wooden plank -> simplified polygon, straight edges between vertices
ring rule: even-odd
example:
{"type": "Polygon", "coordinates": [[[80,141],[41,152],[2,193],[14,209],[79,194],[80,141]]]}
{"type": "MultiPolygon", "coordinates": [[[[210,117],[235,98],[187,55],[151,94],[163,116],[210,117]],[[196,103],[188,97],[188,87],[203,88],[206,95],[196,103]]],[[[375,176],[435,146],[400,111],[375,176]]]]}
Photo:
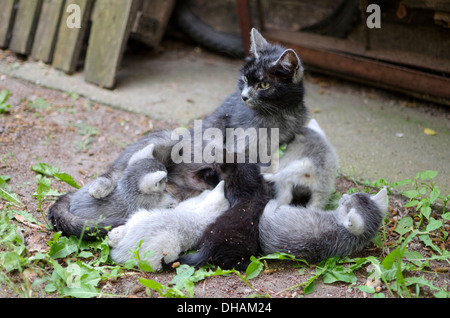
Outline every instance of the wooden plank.
{"type": "Polygon", "coordinates": [[[36,28],[39,18],[40,11],[42,3],[42,0],[21,0],[18,7],[12,34],[11,42],[9,47],[11,51],[21,54],[25,54],[26,55],[30,54],[36,28]]]}
{"type": "Polygon", "coordinates": [[[124,49],[130,34],[132,23],[133,23],[137,12],[139,0],[112,0],[108,1],[98,1],[96,3],[86,59],[85,70],[85,80],[106,88],[112,88],[115,83],[115,75],[121,61],[124,49]]]}
{"type": "Polygon", "coordinates": [[[16,0],[2,0],[0,3],[0,48],[7,48],[11,37],[11,33],[13,25],[15,14],[14,7],[16,0]]]}
{"type": "Polygon", "coordinates": [[[61,70],[67,73],[72,73],[76,71],[76,67],[79,59],[83,42],[89,27],[88,25],[94,2],[93,0],[66,0],[59,28],[55,50],[54,52],[52,64],[54,68],[61,70]],[[73,13],[69,10],[68,11],[70,5],[77,5],[80,9],[80,20],[81,28],[70,28],[67,23],[68,20],[73,13]]]}
{"type": "Polygon", "coordinates": [[[45,63],[49,63],[52,59],[57,37],[57,32],[58,30],[62,12],[64,7],[64,0],[44,0],[41,11],[41,15],[35,37],[31,56],[37,60],[41,60],[45,63]]]}
{"type": "Polygon", "coordinates": [[[173,11],[175,4],[175,0],[154,0],[150,1],[144,1],[142,9],[138,13],[132,31],[131,37],[136,39],[154,48],[158,46],[163,36],[170,17],[173,11]]]}

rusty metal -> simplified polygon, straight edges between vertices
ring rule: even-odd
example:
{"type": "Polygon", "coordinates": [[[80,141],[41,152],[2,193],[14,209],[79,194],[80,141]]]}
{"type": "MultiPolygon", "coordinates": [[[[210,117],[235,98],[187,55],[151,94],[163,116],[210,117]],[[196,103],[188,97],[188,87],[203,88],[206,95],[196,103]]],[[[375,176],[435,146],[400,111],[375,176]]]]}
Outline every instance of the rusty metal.
{"type": "Polygon", "coordinates": [[[250,34],[252,26],[252,21],[249,0],[236,0],[237,7],[237,11],[239,18],[242,39],[245,51],[248,55],[249,54],[250,46],[250,34]]]}
{"type": "MultiPolygon", "coordinates": [[[[283,33],[271,32],[266,32],[264,35],[269,41],[278,42],[295,50],[308,68],[331,74],[348,79],[380,87],[403,92],[412,95],[445,104],[450,105],[450,78],[431,73],[424,71],[398,65],[366,57],[362,55],[350,54],[344,50],[338,51],[328,48],[316,46],[314,41],[301,41],[302,33],[298,32],[293,35],[287,36],[283,33]]],[[[311,36],[305,34],[305,37],[311,38],[311,36]]]]}

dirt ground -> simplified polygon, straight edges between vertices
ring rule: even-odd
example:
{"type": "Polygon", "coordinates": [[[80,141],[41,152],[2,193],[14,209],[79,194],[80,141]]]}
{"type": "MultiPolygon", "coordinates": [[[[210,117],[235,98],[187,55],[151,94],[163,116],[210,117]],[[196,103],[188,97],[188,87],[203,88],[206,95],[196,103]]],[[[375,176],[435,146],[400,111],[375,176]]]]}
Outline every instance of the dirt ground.
{"type": "MultiPolygon", "coordinates": [[[[32,195],[36,190],[36,173],[29,168],[40,162],[47,163],[71,175],[80,184],[86,184],[102,172],[126,145],[135,141],[145,134],[154,130],[176,128],[174,123],[152,120],[147,117],[110,108],[106,106],[97,104],[75,95],[43,88],[18,79],[3,77],[0,80],[0,91],[8,89],[12,92],[8,102],[13,106],[10,113],[0,115],[0,174],[11,176],[9,184],[25,205],[25,209],[33,214],[40,222],[44,223],[35,199],[32,195]]],[[[271,297],[282,297],[286,298],[302,296],[302,289],[285,289],[306,281],[313,269],[307,269],[304,275],[299,275],[298,269],[292,261],[268,261],[269,270],[250,281],[255,288],[271,297]]],[[[221,276],[206,279],[195,286],[194,297],[244,298],[255,293],[235,275],[227,277],[221,276]]],[[[150,278],[167,285],[176,273],[171,272],[140,274],[130,271],[117,280],[104,282],[99,286],[103,292],[136,297],[147,297],[145,289],[138,281],[138,277],[150,278]]],[[[344,283],[325,284],[318,278],[314,293],[307,295],[309,297],[357,298],[366,296],[363,292],[344,283]]],[[[25,223],[19,225],[25,229],[25,242],[29,251],[48,250],[47,242],[53,235],[52,231],[31,227],[25,223]]],[[[392,219],[394,215],[407,213],[403,207],[403,199],[391,196],[389,214],[388,218],[392,219]]],[[[337,191],[344,192],[355,184],[342,176],[337,179],[337,191]]],[[[383,255],[383,250],[371,244],[359,254],[379,256],[383,255]]],[[[428,275],[435,276],[436,285],[443,286],[449,282],[449,273],[436,274],[432,272],[428,275]]],[[[62,192],[72,189],[66,184],[52,179],[52,188],[62,192]]],[[[367,274],[366,270],[361,270],[358,274],[358,285],[365,285],[367,274]]],[[[389,230],[393,223],[386,226],[388,241],[396,240],[395,234],[389,230]]],[[[44,210],[53,202],[45,201],[44,210]]],[[[0,211],[5,205],[4,201],[0,201],[0,211]]],[[[390,296],[384,288],[386,296],[390,296]]],[[[424,248],[418,244],[418,248],[424,248]]]]}

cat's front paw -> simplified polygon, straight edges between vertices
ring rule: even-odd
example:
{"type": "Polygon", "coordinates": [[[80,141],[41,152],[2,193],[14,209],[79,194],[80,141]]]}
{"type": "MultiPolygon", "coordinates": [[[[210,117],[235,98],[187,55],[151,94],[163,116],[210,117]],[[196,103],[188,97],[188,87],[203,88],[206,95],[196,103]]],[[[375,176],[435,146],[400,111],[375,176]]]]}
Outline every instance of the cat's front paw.
{"type": "Polygon", "coordinates": [[[103,177],[99,177],[90,184],[89,187],[88,191],[91,196],[96,199],[101,199],[106,197],[107,196],[114,190],[115,186],[114,182],[110,179],[103,177]]]}
{"type": "Polygon", "coordinates": [[[178,205],[178,201],[173,197],[171,195],[167,195],[167,207],[168,209],[172,209],[176,207],[178,205]]]}
{"type": "Polygon", "coordinates": [[[124,237],[126,227],[123,225],[122,225],[111,230],[108,234],[108,245],[111,247],[115,247],[119,244],[120,240],[124,237]]]}

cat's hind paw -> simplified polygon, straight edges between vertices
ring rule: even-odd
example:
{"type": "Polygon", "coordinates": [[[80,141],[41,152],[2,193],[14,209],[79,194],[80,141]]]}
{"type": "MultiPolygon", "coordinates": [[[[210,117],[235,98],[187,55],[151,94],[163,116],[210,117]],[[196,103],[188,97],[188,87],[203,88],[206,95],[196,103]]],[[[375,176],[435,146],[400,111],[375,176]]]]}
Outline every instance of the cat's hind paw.
{"type": "Polygon", "coordinates": [[[108,245],[111,247],[115,247],[119,244],[120,240],[124,237],[126,228],[123,224],[123,226],[120,226],[113,229],[108,233],[108,245]]]}
{"type": "Polygon", "coordinates": [[[96,179],[89,185],[88,193],[94,198],[97,199],[102,199],[106,197],[114,190],[115,186],[114,182],[110,179],[104,177],[100,177],[96,179]]]}

